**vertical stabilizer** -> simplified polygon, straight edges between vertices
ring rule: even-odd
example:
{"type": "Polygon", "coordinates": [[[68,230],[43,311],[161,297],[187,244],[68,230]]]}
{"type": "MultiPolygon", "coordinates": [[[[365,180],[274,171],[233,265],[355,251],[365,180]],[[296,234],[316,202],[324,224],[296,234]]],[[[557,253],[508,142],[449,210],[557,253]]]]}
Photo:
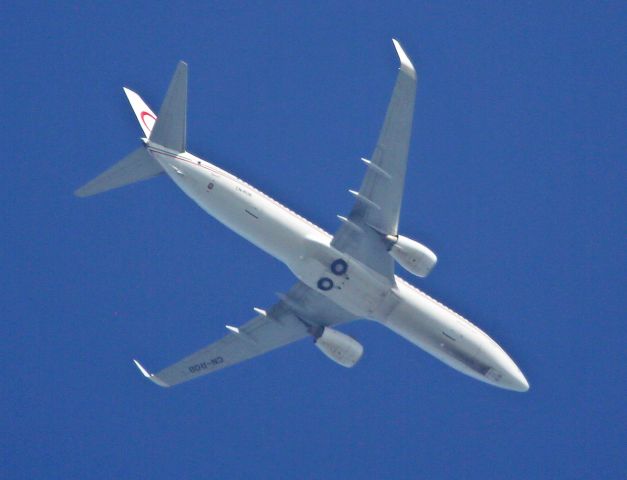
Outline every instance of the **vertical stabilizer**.
{"type": "Polygon", "coordinates": [[[124,87],[124,91],[131,105],[139,123],[147,139],[150,135],[151,131],[157,118],[153,111],[149,108],[139,95],[128,88],[124,87]]]}
{"type": "Polygon", "coordinates": [[[178,152],[184,152],[186,149],[186,122],[187,100],[187,63],[180,61],[177,67],[158,115],[158,118],[153,127],[149,139],[150,143],[159,145],[178,152]]]}

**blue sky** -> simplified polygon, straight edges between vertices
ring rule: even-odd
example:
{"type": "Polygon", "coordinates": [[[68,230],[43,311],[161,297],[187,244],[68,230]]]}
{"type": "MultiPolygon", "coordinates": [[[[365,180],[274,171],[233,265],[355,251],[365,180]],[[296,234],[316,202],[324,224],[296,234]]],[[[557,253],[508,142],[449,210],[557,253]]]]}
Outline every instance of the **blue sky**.
{"type": "Polygon", "coordinates": [[[3,5],[1,137],[4,145],[2,185],[2,359],[0,476],[8,478],[624,478],[626,465],[625,256],[625,26],[627,15],[623,2],[316,2],[316,7],[295,3],[148,3],[53,6],[41,3],[15,2],[3,5]],[[180,387],[161,390],[143,379],[130,361],[135,356],[156,370],[224,335],[224,323],[239,324],[253,316],[252,307],[267,307],[295,281],[287,268],[209,218],[164,177],[86,200],[74,198],[71,191],[137,147],[141,133],[121,87],[135,89],[157,110],[178,59],[190,63],[188,149],[241,177],[333,233],[337,226],[336,214],[348,212],[352,200],[345,190],[359,186],[364,169],[358,158],[371,154],[397,71],[391,37],[399,37],[421,73],[400,230],[436,251],[440,262],[429,278],[410,281],[481,326],[511,354],[531,382],[531,390],[524,395],[494,389],[456,373],[385,329],[369,322],[355,322],[344,329],[365,345],[364,359],[350,371],[331,363],[306,341],[180,387]]]}

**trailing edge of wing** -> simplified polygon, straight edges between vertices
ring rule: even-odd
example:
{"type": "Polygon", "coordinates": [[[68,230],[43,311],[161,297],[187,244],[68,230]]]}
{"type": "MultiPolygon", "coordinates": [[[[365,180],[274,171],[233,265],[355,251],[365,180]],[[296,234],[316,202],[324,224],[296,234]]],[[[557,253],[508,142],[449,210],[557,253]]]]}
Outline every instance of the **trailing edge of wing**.
{"type": "Polygon", "coordinates": [[[147,378],[157,385],[161,386],[162,387],[169,387],[170,385],[164,382],[157,376],[153,374],[148,372],[140,363],[140,362],[135,359],[133,359],[133,361],[142,374],[147,378]]]}

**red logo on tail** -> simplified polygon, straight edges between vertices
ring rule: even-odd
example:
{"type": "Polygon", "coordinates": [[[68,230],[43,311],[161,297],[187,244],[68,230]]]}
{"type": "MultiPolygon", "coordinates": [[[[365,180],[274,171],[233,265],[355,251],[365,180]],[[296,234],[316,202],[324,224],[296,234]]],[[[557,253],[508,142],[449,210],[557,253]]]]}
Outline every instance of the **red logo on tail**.
{"type": "Polygon", "coordinates": [[[152,114],[148,112],[144,111],[142,111],[140,115],[142,121],[148,130],[151,131],[153,126],[156,121],[156,117],[152,114]],[[149,121],[150,125],[148,124],[146,120],[146,115],[150,120],[149,121]]]}

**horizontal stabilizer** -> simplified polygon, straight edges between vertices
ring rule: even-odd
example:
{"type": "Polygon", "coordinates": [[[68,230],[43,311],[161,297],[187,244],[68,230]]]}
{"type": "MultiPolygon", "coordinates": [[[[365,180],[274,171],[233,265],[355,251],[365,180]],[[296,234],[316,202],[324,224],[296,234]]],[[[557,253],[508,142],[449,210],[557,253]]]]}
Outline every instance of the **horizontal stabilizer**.
{"type": "Polygon", "coordinates": [[[178,152],[184,152],[186,147],[186,127],[187,105],[187,65],[184,61],[179,63],[170,84],[156,121],[152,129],[150,137],[150,142],[178,152]]]}
{"type": "Polygon", "coordinates": [[[140,147],[107,170],[74,192],[77,197],[85,197],[90,196],[137,182],[151,178],[163,172],[163,170],[159,163],[153,159],[144,147],[140,147]]]}

